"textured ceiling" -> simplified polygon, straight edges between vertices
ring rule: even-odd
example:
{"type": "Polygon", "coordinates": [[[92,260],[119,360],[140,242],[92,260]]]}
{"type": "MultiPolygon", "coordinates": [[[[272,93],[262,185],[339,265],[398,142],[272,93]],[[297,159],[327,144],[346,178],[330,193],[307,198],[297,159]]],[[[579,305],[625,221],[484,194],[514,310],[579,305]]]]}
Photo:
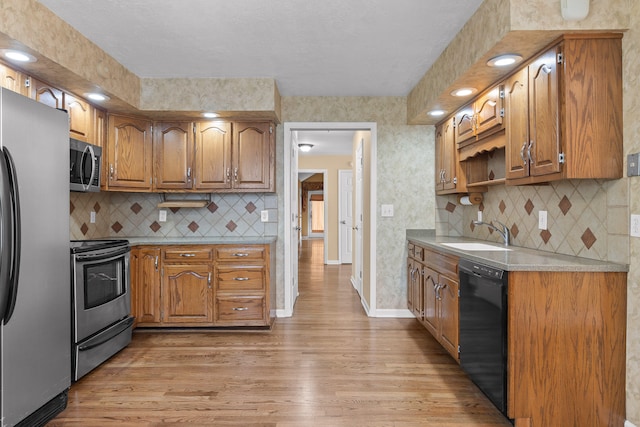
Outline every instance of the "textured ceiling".
{"type": "Polygon", "coordinates": [[[46,6],[139,77],[160,78],[247,78],[258,77],[275,78],[282,96],[406,96],[478,7],[483,0],[317,0],[134,0],[39,0],[46,6]]]}

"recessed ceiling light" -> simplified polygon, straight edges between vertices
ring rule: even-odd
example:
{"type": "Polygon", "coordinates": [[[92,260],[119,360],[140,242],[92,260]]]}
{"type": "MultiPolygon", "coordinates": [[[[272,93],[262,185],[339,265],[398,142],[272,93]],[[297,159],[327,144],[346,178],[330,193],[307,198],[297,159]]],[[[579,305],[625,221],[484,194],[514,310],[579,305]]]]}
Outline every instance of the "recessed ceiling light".
{"type": "Polygon", "coordinates": [[[38,60],[35,57],[27,53],[21,51],[9,49],[2,49],[3,56],[9,60],[19,62],[34,62],[38,60]]]}
{"type": "Polygon", "coordinates": [[[108,96],[101,93],[95,92],[91,92],[89,93],[85,93],[84,96],[91,100],[96,101],[106,101],[110,99],[108,96]]]}
{"type": "Polygon", "coordinates": [[[309,152],[313,146],[312,144],[304,143],[300,144],[298,144],[300,151],[305,152],[309,152]]]}
{"type": "Polygon", "coordinates": [[[521,55],[515,54],[503,54],[490,59],[487,63],[488,66],[495,67],[505,67],[519,62],[523,59],[521,55]]]}
{"type": "Polygon", "coordinates": [[[463,88],[457,89],[451,92],[451,95],[458,97],[463,97],[471,95],[477,92],[477,88],[473,88],[467,87],[468,88],[463,88]]]}
{"type": "Polygon", "coordinates": [[[432,110],[428,112],[428,115],[435,117],[439,117],[445,114],[445,111],[443,110],[435,109],[437,110],[432,110]]]}
{"type": "Polygon", "coordinates": [[[219,114],[212,112],[206,112],[202,115],[206,118],[215,118],[219,117],[219,114]]]}

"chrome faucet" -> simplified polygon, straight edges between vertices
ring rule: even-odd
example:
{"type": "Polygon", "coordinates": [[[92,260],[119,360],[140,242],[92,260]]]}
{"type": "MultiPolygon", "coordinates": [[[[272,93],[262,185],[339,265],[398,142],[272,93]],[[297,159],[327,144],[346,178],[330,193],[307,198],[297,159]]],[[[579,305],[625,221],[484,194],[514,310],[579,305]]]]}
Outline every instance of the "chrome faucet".
{"type": "Polygon", "coordinates": [[[508,227],[504,224],[495,219],[488,223],[481,221],[474,220],[473,223],[475,225],[485,225],[491,229],[495,230],[504,240],[504,245],[509,247],[510,241],[510,233],[508,227]],[[498,224],[503,228],[501,230],[493,224],[494,222],[498,224]]]}

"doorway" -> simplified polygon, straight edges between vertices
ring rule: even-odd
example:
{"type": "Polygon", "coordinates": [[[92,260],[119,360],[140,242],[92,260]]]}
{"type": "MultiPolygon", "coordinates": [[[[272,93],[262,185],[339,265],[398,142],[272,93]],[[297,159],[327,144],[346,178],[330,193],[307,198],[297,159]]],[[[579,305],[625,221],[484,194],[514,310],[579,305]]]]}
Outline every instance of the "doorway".
{"type": "MultiPolygon", "coordinates": [[[[359,237],[362,244],[360,253],[363,255],[366,272],[364,279],[365,283],[361,284],[361,302],[368,316],[375,317],[376,313],[376,267],[375,263],[376,251],[376,169],[376,156],[377,126],[374,122],[290,122],[284,124],[284,159],[285,179],[284,188],[285,192],[284,203],[284,249],[285,255],[284,264],[284,308],[277,313],[279,317],[290,317],[293,313],[293,305],[297,296],[297,279],[298,245],[291,244],[292,238],[298,231],[297,206],[294,211],[296,197],[292,197],[297,191],[297,182],[293,182],[292,177],[297,176],[297,131],[306,131],[352,130],[358,132],[363,132],[367,134],[367,145],[364,160],[366,165],[363,178],[368,183],[365,187],[363,200],[366,201],[362,208],[363,213],[362,218],[363,226],[360,230],[359,237]]],[[[358,243],[354,241],[354,246],[357,247],[358,243]]]]}

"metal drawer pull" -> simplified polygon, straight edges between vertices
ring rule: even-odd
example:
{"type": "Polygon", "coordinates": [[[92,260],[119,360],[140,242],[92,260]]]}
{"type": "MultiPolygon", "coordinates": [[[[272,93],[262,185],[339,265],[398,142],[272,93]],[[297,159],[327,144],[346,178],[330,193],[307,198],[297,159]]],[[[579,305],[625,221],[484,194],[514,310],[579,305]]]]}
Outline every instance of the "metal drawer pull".
{"type": "Polygon", "coordinates": [[[233,254],[232,255],[232,256],[239,257],[246,257],[250,255],[247,253],[235,253],[233,254]]]}
{"type": "Polygon", "coordinates": [[[183,253],[179,255],[182,257],[195,257],[196,255],[192,253],[183,253]]]}
{"type": "Polygon", "coordinates": [[[244,311],[248,310],[248,307],[235,307],[231,310],[238,311],[244,311]]]}
{"type": "Polygon", "coordinates": [[[250,279],[247,277],[237,277],[232,280],[241,281],[247,281],[250,279]]]}

